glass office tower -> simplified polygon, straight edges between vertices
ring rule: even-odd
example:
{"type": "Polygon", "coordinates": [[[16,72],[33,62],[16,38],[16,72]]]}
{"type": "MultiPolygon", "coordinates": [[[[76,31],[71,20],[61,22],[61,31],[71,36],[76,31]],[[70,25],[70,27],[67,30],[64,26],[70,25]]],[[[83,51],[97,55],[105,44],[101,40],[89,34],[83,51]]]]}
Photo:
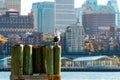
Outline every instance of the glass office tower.
{"type": "Polygon", "coordinates": [[[19,11],[21,14],[21,0],[0,0],[0,14],[5,14],[7,10],[8,11],[10,9],[14,9],[19,11]]]}
{"type": "Polygon", "coordinates": [[[75,23],[77,21],[76,16],[74,5],[74,0],[55,0],[55,28],[59,30],[65,30],[67,26],[71,25],[75,23]]]}
{"type": "Polygon", "coordinates": [[[32,11],[34,15],[35,27],[36,27],[38,32],[40,32],[50,34],[54,34],[54,2],[40,2],[36,3],[33,3],[32,6],[32,11]]]}

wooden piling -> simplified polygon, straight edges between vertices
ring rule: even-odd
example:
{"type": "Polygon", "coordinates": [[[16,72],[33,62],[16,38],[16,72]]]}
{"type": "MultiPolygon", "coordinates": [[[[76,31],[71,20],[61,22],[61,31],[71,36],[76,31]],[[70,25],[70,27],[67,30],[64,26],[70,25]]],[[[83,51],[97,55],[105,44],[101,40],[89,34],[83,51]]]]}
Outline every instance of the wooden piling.
{"type": "Polygon", "coordinates": [[[61,76],[59,75],[53,75],[53,76],[52,80],[61,80],[61,76]]]}
{"type": "Polygon", "coordinates": [[[42,66],[41,67],[41,73],[46,73],[47,71],[47,65],[46,58],[47,50],[47,46],[41,46],[41,62],[42,66]]]}
{"type": "Polygon", "coordinates": [[[23,74],[26,75],[31,75],[33,71],[32,68],[32,45],[26,45],[24,46],[23,57],[23,74]]]}
{"type": "Polygon", "coordinates": [[[24,48],[20,46],[19,47],[21,48],[18,48],[18,46],[14,46],[12,50],[13,51],[12,56],[12,66],[10,80],[61,80],[61,47],[59,46],[39,46],[25,45],[24,48]],[[17,53],[19,54],[16,54],[17,53]]]}
{"type": "Polygon", "coordinates": [[[54,75],[60,75],[61,73],[61,47],[59,46],[54,46],[54,75]]]}
{"type": "Polygon", "coordinates": [[[23,74],[22,69],[23,71],[23,45],[16,45],[12,47],[12,52],[11,65],[11,75],[22,75],[23,74]]]}
{"type": "Polygon", "coordinates": [[[53,67],[53,59],[54,61],[53,56],[53,46],[48,46],[46,47],[47,49],[46,59],[47,65],[47,74],[49,75],[53,75],[54,72],[53,67]]]}
{"type": "Polygon", "coordinates": [[[41,50],[41,46],[33,46],[32,54],[32,58],[33,62],[32,60],[33,64],[33,74],[37,74],[35,73],[40,74],[42,71],[41,66],[42,68],[41,60],[42,62],[41,57],[42,57],[41,54],[42,54],[41,50]]]}

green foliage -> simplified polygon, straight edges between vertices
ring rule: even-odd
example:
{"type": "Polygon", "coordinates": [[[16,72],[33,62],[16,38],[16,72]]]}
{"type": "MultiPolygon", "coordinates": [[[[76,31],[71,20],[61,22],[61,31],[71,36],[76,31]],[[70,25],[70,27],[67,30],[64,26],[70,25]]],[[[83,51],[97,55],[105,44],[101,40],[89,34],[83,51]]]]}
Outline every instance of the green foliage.
{"type": "Polygon", "coordinates": [[[51,37],[46,38],[43,42],[43,44],[47,45],[51,45],[53,41],[53,38],[51,37]]]}

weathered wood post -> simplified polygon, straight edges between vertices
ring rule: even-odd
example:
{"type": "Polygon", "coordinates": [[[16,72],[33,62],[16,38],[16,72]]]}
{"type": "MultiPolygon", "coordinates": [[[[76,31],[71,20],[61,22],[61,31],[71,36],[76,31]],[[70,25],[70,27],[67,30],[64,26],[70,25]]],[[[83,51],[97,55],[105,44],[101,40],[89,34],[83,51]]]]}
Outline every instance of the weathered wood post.
{"type": "Polygon", "coordinates": [[[53,67],[54,67],[53,64],[54,59],[53,56],[53,46],[47,46],[47,52],[46,56],[47,64],[47,74],[49,75],[53,75],[54,72],[53,67]]]}
{"type": "Polygon", "coordinates": [[[12,63],[11,76],[10,80],[61,80],[61,46],[40,46],[24,45],[26,46],[20,45],[16,45],[18,46],[13,46],[12,51],[13,51],[12,54],[12,63]],[[38,75],[35,75],[36,74],[38,75]]]}
{"type": "Polygon", "coordinates": [[[42,70],[41,69],[42,66],[41,61],[42,61],[41,58],[42,57],[41,54],[42,54],[41,50],[41,46],[33,46],[32,54],[33,52],[32,56],[33,68],[33,74],[40,74],[42,70]]]}
{"type": "Polygon", "coordinates": [[[57,45],[58,46],[54,46],[54,73],[53,80],[61,80],[61,46],[57,45]]]}
{"type": "Polygon", "coordinates": [[[47,64],[46,60],[47,48],[46,46],[41,46],[42,50],[41,48],[42,51],[40,52],[42,52],[41,57],[41,65],[42,63],[41,69],[41,73],[46,73],[47,71],[47,64]]]}
{"type": "Polygon", "coordinates": [[[24,46],[23,57],[23,74],[26,75],[31,75],[33,73],[32,66],[32,45],[26,45],[24,46]]]}
{"type": "Polygon", "coordinates": [[[20,45],[16,45],[12,47],[12,51],[11,64],[11,75],[22,75],[23,73],[23,45],[22,44],[20,45]]]}

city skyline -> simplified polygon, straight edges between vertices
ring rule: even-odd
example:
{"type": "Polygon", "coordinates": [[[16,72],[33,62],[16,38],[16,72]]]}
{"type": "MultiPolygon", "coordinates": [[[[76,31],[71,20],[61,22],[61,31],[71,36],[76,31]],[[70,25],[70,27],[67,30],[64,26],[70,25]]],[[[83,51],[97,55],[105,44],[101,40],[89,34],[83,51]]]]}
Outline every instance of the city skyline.
{"type": "MultiPolygon", "coordinates": [[[[30,11],[31,13],[32,3],[37,2],[50,1],[55,1],[53,0],[30,0],[32,1],[27,0],[23,1],[25,0],[22,0],[21,7],[21,11],[22,15],[27,15],[30,11]],[[27,7],[26,5],[27,2],[27,7]]],[[[81,6],[84,2],[86,0],[75,0],[75,7],[81,7],[81,6]]],[[[98,0],[98,4],[102,5],[106,5],[108,0],[98,0]]],[[[118,4],[118,7],[120,11],[120,0],[117,0],[118,4]]]]}

